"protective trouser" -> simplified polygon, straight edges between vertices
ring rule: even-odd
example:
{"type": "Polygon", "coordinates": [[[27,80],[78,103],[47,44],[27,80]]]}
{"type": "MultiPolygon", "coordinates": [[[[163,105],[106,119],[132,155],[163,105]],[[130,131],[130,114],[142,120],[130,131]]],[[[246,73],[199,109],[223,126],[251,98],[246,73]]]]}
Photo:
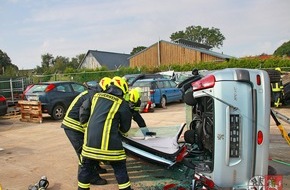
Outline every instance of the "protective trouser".
{"type": "Polygon", "coordinates": [[[110,164],[112,167],[114,171],[114,174],[118,183],[118,186],[120,190],[131,190],[131,183],[130,183],[128,174],[126,164],[126,160],[121,160],[123,161],[114,161],[110,162],[110,164]]]}
{"type": "Polygon", "coordinates": [[[98,173],[97,175],[94,171],[95,171],[95,166],[99,164],[99,161],[91,159],[83,158],[82,160],[82,164],[80,167],[78,175],[78,190],[89,190],[90,188],[90,182],[92,178],[98,179],[102,179],[101,178],[98,173]]]}
{"type": "MultiPolygon", "coordinates": [[[[73,147],[74,148],[79,160],[79,166],[78,173],[79,173],[81,165],[82,160],[81,157],[82,147],[84,140],[84,133],[82,133],[78,131],[73,130],[65,128],[64,130],[73,147]]],[[[99,161],[97,165],[95,165],[95,169],[93,175],[94,176],[98,176],[98,171],[102,169],[101,168],[99,165],[99,161]]]]}
{"type": "Polygon", "coordinates": [[[64,130],[73,147],[74,148],[77,155],[80,160],[80,156],[82,151],[82,147],[84,140],[84,133],[81,133],[81,132],[69,129],[67,129],[65,128],[64,130]]]}

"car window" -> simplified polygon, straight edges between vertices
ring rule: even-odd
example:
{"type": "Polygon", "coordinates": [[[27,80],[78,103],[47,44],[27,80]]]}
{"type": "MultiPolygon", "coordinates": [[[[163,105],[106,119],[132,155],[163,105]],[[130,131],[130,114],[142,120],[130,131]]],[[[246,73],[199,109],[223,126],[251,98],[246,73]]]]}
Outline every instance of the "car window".
{"type": "Polygon", "coordinates": [[[77,84],[73,83],[75,84],[71,84],[72,87],[74,91],[78,92],[82,92],[86,90],[86,89],[83,85],[77,84]]]}
{"type": "Polygon", "coordinates": [[[57,91],[62,92],[72,92],[72,91],[69,84],[61,84],[57,86],[56,89],[57,91]]]}
{"type": "Polygon", "coordinates": [[[158,88],[157,85],[157,83],[155,82],[151,82],[151,87],[149,88],[154,89],[158,88]]]}
{"type": "Polygon", "coordinates": [[[171,87],[174,88],[178,85],[176,83],[172,81],[167,81],[169,82],[171,87]]]}
{"type": "Polygon", "coordinates": [[[158,81],[157,84],[158,88],[164,88],[164,85],[162,81],[158,81]]]}
{"type": "Polygon", "coordinates": [[[136,81],[133,85],[133,87],[150,87],[151,86],[151,82],[149,81],[136,81]]]}
{"type": "Polygon", "coordinates": [[[46,84],[42,85],[33,85],[27,92],[31,93],[38,92],[44,92],[48,85],[46,84]]]}
{"type": "Polygon", "coordinates": [[[171,86],[170,81],[164,81],[163,80],[164,88],[171,88],[171,86]]]}

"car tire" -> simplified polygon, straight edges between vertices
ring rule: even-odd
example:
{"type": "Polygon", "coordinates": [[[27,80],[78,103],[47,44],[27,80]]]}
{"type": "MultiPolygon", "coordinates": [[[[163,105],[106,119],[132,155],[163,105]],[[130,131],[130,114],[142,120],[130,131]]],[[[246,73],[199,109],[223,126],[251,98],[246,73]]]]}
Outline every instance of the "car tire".
{"type": "Polygon", "coordinates": [[[56,105],[53,109],[53,110],[51,115],[54,120],[60,120],[64,118],[65,114],[65,110],[64,106],[60,105],[56,105]]]}
{"type": "Polygon", "coordinates": [[[165,96],[162,96],[160,103],[160,107],[164,108],[165,110],[167,102],[167,101],[165,96]]]}

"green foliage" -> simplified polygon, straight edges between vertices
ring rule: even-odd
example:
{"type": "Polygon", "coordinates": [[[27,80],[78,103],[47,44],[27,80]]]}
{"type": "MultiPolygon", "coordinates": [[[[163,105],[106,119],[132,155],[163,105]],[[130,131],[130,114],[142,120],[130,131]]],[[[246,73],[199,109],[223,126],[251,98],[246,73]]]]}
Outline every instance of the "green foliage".
{"type": "Polygon", "coordinates": [[[147,48],[148,47],[143,46],[139,46],[134,48],[133,49],[130,54],[133,55],[147,48]]]}
{"type": "Polygon", "coordinates": [[[48,68],[51,66],[49,65],[54,65],[54,58],[52,54],[46,53],[48,54],[45,54],[41,55],[42,60],[41,64],[43,68],[48,68]]]}
{"type": "Polygon", "coordinates": [[[179,31],[171,34],[170,39],[173,41],[178,39],[181,38],[195,42],[206,45],[218,48],[222,46],[225,39],[225,38],[218,28],[213,28],[215,27],[210,28],[198,26],[188,26],[185,31],[179,31]]]}
{"type": "Polygon", "coordinates": [[[3,74],[7,76],[10,74],[16,74],[18,70],[18,67],[15,65],[11,63],[11,59],[10,58],[6,53],[1,50],[0,51],[0,74],[3,75],[3,74]],[[12,72],[11,69],[14,69],[13,73],[10,72],[12,72]],[[5,72],[8,71],[8,73],[5,72]]]}
{"type": "Polygon", "coordinates": [[[172,33],[170,37],[171,40],[173,41],[179,39],[186,39],[185,34],[185,32],[183,31],[177,31],[179,32],[172,33]]]}
{"type": "Polygon", "coordinates": [[[290,56],[290,41],[283,43],[282,45],[275,50],[273,55],[278,56],[283,56],[287,55],[285,56],[290,56]]]}

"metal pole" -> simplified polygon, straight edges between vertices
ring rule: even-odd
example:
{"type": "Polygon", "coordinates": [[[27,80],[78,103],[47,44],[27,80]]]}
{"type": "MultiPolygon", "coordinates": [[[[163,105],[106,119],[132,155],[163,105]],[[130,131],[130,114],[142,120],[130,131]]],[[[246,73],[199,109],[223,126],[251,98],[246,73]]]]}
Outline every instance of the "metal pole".
{"type": "Polygon", "coordinates": [[[12,78],[10,78],[10,85],[11,99],[14,104],[14,100],[13,89],[13,85],[12,78]]]}
{"type": "Polygon", "coordinates": [[[158,45],[157,49],[158,47],[158,66],[160,67],[161,62],[160,64],[161,60],[160,55],[160,40],[159,38],[158,42],[157,46],[158,45]]]}

